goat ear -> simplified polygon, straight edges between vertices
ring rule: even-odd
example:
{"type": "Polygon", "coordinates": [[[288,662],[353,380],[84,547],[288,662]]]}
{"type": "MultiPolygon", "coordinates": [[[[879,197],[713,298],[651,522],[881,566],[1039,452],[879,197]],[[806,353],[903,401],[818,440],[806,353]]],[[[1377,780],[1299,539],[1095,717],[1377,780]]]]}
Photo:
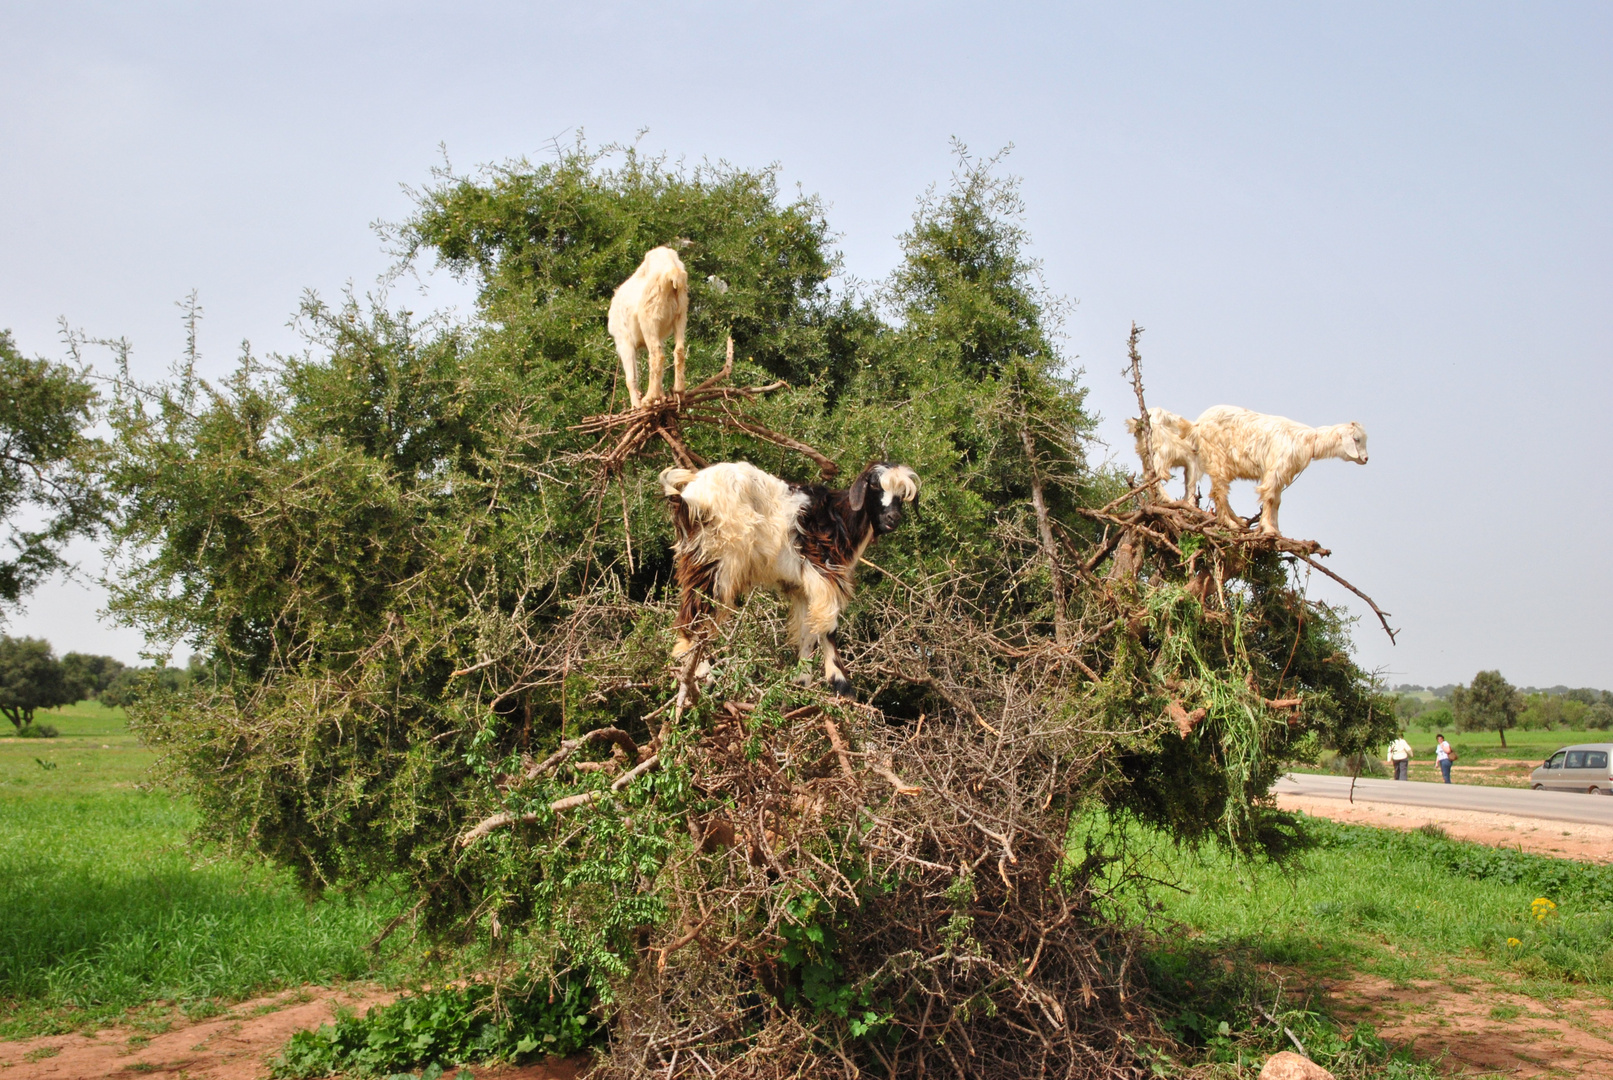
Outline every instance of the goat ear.
{"type": "Polygon", "coordinates": [[[856,479],[849,490],[848,501],[850,508],[853,512],[861,512],[864,506],[868,484],[868,474],[865,472],[856,479]]]}

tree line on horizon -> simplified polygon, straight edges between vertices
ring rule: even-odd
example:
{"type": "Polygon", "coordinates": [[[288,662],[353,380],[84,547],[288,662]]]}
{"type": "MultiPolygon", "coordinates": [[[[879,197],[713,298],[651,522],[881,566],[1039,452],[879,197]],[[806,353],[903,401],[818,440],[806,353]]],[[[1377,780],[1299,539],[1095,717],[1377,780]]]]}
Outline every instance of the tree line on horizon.
{"type": "Polygon", "coordinates": [[[187,683],[201,667],[199,659],[188,668],[127,665],[110,656],[70,652],[58,658],[49,642],[40,638],[0,635],[0,713],[12,722],[18,735],[25,737],[52,737],[57,733],[53,726],[36,722],[36,712],[93,700],[109,707],[125,707],[134,703],[142,693],[157,688],[174,692],[187,683]]]}
{"type": "Polygon", "coordinates": [[[1507,729],[1525,730],[1602,731],[1613,730],[1613,694],[1606,690],[1557,686],[1546,689],[1515,687],[1496,670],[1478,672],[1468,685],[1449,684],[1433,688],[1404,683],[1395,687],[1395,713],[1403,726],[1414,725],[1427,732],[1447,727],[1460,731],[1497,731],[1503,747],[1507,729]],[[1416,696],[1419,691],[1435,695],[1432,701],[1416,696]]]}

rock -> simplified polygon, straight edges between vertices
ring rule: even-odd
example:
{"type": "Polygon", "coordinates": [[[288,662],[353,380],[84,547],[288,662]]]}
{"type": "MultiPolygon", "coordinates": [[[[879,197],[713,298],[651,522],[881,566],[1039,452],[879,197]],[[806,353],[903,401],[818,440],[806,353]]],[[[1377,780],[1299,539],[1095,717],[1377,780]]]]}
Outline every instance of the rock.
{"type": "Polygon", "coordinates": [[[1294,1052],[1282,1051],[1267,1060],[1259,1075],[1259,1080],[1337,1080],[1331,1072],[1294,1052]]]}

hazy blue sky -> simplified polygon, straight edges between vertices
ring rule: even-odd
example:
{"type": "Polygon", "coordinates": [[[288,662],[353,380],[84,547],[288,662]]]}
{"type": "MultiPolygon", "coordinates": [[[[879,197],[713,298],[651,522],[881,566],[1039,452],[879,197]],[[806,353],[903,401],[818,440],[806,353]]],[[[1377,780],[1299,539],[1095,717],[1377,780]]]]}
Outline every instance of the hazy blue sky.
{"type": "MultiPolygon", "coordinates": [[[[61,356],[55,321],[132,340],[139,370],[158,374],[183,344],[174,301],[196,288],[206,311],[201,347],[215,371],[229,366],[243,338],[259,353],[297,347],[286,321],[303,289],[369,288],[388,262],[369,223],[402,218],[444,145],[455,167],[545,153],[552,139],[629,140],[670,155],[767,165],[827,200],[850,274],[875,280],[892,268],[917,195],[949,173],[951,136],[986,154],[1013,142],[1007,168],[1023,177],[1029,225],[1050,289],[1079,301],[1067,329],[1114,454],[1126,454],[1127,388],[1118,377],[1129,320],[1141,322],[1150,401],[1190,416],[1224,401],[1320,424],[1358,419],[1370,433],[1370,464],[1317,463],[1284,500],[1284,531],[1327,543],[1333,567],[1373,594],[1404,631],[1395,649],[1369,621],[1356,634],[1362,659],[1403,682],[1463,681],[1492,666],[1519,683],[1613,685],[1609,467],[1613,460],[1613,6],[1602,4],[820,4],[802,8],[754,4],[29,4],[11,0],[0,11],[0,318],[27,352],[61,356]]],[[[96,592],[64,583],[44,588],[9,629],[133,660],[139,639],[95,624],[96,592]]],[[[432,277],[426,304],[465,304],[463,288],[432,277]]],[[[1252,513],[1253,488],[1240,484],[1233,502],[1252,513]]]]}

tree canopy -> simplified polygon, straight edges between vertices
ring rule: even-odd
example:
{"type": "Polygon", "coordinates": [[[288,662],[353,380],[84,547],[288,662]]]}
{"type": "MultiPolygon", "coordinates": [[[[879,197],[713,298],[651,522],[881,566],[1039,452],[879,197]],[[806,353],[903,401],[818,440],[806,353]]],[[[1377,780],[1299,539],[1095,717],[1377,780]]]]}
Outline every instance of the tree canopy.
{"type": "Polygon", "coordinates": [[[1522,695],[1497,670],[1476,673],[1469,687],[1456,687],[1451,694],[1452,711],[1460,731],[1493,730],[1498,732],[1502,746],[1506,747],[1505,730],[1516,725],[1523,703],[1522,695]]]}
{"type": "MultiPolygon", "coordinates": [[[[1393,702],[1350,660],[1349,619],[1298,590],[1276,549],[1211,551],[1200,536],[1130,550],[1124,571],[1099,569],[1113,548],[1101,513],[1126,500],[1130,478],[1094,467],[1086,454],[1092,424],[1072,360],[1061,350],[1057,303],[1041,289],[1014,185],[993,164],[962,157],[951,186],[919,203],[900,267],[877,291],[835,287],[836,259],[821,204],[781,197],[774,172],[705,165],[687,170],[629,152],[577,149],[541,165],[516,162],[471,177],[441,174],[393,235],[405,260],[435,260],[474,283],[477,307],[462,321],[388,308],[385,298],[308,299],[300,310],[309,348],[298,356],[244,357],[229,381],[212,386],[184,364],[171,380],[140,387],[125,378],[113,399],[113,533],[127,573],[113,585],[113,612],[158,639],[189,641],[207,660],[194,679],[148,692],[131,708],[139,729],[202,808],[202,836],[292,867],[311,890],[404,881],[428,931],[478,938],[554,976],[584,979],[604,1002],[659,984],[697,880],[748,881],[726,907],[736,945],[709,1001],[772,1000],[817,1010],[847,1038],[851,1003],[893,994],[887,905],[923,905],[925,934],[946,925],[947,911],[1067,886],[1065,842],[1071,817],[1096,804],[1164,825],[1186,841],[1274,851],[1286,835],[1266,793],[1285,760],[1379,745],[1393,720],[1393,702]],[[583,419],[626,406],[604,313],[613,290],[652,245],[676,244],[690,273],[689,380],[715,374],[729,334],[737,348],[733,384],[789,383],[742,406],[761,423],[813,445],[852,471],[878,458],[911,465],[923,479],[922,512],[870,551],[843,634],[861,708],[791,686],[780,618],[764,597],[748,604],[722,645],[706,701],[671,725],[668,632],[676,603],[657,444],[610,476],[594,457],[583,419]],[[876,747],[958,766],[935,781],[935,798],[886,791],[878,814],[977,812],[1013,815],[1004,852],[960,874],[956,851],[940,848],[906,868],[878,860],[863,804],[824,793],[812,814],[745,825],[745,798],[711,779],[719,757],[730,779],[845,729],[876,762],[876,747]],[[603,727],[649,755],[642,774],[576,740],[603,727]],[[794,829],[814,829],[771,864],[760,852],[794,829]],[[845,994],[814,998],[830,970],[845,994]],[[813,926],[816,937],[793,944],[783,927],[813,926]]],[[[688,424],[688,445],[709,461],[745,458],[792,481],[813,479],[807,458],[725,426],[688,424]]],[[[1050,959],[1043,977],[1077,980],[1102,951],[1089,942],[1050,959]]],[[[824,744],[773,779],[814,784],[835,755],[824,744]]],[[[961,975],[957,1020],[968,1024],[971,995],[999,992],[961,975]]],[[[970,845],[999,844],[966,823],[947,833],[970,845]]]]}
{"type": "Polygon", "coordinates": [[[16,347],[9,331],[0,330],[0,524],[5,526],[8,551],[0,555],[0,616],[47,576],[64,565],[62,550],[71,537],[89,532],[97,523],[101,497],[92,466],[96,442],[87,435],[98,395],[84,371],[74,366],[24,356],[16,347]]]}
{"type": "Polygon", "coordinates": [[[31,725],[36,711],[74,703],[82,697],[77,685],[70,679],[47,641],[29,637],[14,638],[0,634],[0,710],[20,732],[31,725]]]}

